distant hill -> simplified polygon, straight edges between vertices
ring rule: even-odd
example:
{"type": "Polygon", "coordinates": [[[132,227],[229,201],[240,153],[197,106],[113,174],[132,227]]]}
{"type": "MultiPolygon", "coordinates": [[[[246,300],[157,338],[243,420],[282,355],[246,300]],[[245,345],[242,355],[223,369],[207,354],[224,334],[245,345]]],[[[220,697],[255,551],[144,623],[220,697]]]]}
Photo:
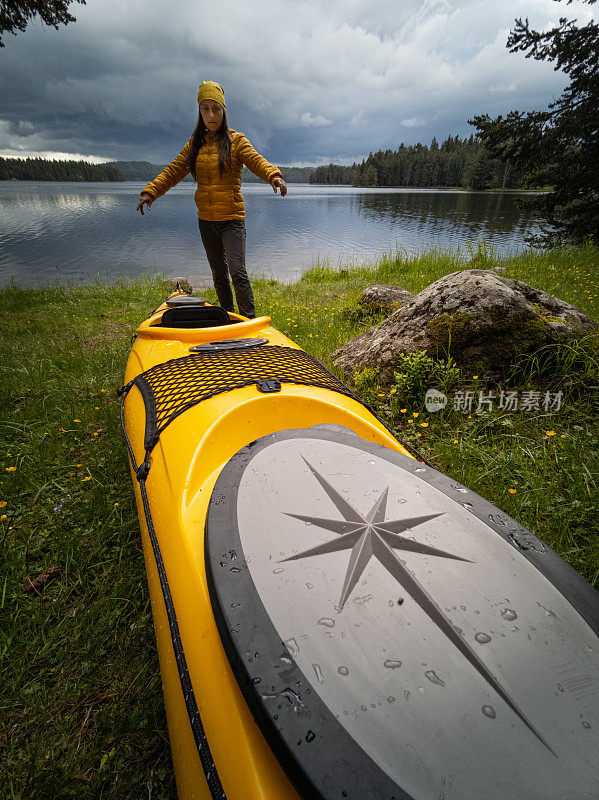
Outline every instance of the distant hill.
{"type": "MultiPolygon", "coordinates": [[[[163,170],[165,165],[158,165],[145,161],[115,161],[108,164],[118,169],[127,181],[141,181],[150,182],[163,170]]],[[[315,168],[309,167],[302,168],[281,166],[280,168],[287,183],[309,183],[311,174],[315,168]]],[[[259,183],[260,179],[244,167],[242,173],[242,183],[259,183]]],[[[191,176],[187,176],[184,180],[188,181],[192,180],[191,176]]]]}
{"type": "MultiPolygon", "coordinates": [[[[315,171],[315,167],[305,167],[279,166],[280,169],[286,182],[291,183],[309,183],[311,174],[315,171]]],[[[242,182],[249,183],[257,183],[261,180],[244,166],[242,173],[242,182]]]]}
{"type": "MultiPolygon", "coordinates": [[[[110,166],[114,167],[122,173],[126,181],[137,181],[150,182],[163,170],[166,165],[159,165],[144,161],[116,161],[112,162],[108,162],[110,166]]],[[[184,180],[191,181],[191,176],[187,176],[184,180]]]]}

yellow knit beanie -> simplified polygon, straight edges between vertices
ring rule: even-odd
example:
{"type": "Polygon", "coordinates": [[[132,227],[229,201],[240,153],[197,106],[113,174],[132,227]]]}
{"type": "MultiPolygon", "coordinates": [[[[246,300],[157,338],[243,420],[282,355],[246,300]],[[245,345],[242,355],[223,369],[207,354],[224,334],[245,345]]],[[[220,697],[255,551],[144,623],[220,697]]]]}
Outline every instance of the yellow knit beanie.
{"type": "Polygon", "coordinates": [[[198,104],[200,104],[203,100],[210,99],[217,102],[226,110],[224,91],[221,85],[212,81],[205,81],[200,84],[198,94],[198,104]]]}

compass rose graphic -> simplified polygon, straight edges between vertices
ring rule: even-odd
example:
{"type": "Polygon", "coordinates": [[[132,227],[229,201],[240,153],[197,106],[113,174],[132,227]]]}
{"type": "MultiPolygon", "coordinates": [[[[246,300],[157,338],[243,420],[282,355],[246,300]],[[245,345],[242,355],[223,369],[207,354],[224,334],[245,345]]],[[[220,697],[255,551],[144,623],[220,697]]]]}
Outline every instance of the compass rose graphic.
{"type": "Polygon", "coordinates": [[[374,556],[412,598],[438,628],[452,643],[540,741],[555,755],[550,747],[462,635],[444,614],[439,606],[397,556],[393,550],[407,551],[470,563],[470,560],[407,538],[402,533],[443,515],[444,512],[389,521],[385,521],[388,486],[366,516],[359,513],[305,458],[301,456],[313,475],[342,515],[343,520],[323,518],[291,513],[287,515],[338,534],[336,538],[315,546],[282,560],[290,561],[347,550],[351,552],[337,611],[341,613],[352,591],[360,579],[370,560],[374,556]]]}

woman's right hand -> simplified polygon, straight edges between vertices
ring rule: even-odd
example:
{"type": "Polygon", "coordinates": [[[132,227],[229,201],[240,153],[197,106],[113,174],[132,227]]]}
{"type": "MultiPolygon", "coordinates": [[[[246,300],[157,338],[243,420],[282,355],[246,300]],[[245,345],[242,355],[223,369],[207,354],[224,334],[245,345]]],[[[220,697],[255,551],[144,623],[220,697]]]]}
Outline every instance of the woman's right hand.
{"type": "Polygon", "coordinates": [[[144,209],[143,211],[144,204],[147,205],[147,209],[149,210],[155,198],[148,193],[142,193],[141,197],[136,210],[140,211],[141,214],[144,215],[144,209]]]}

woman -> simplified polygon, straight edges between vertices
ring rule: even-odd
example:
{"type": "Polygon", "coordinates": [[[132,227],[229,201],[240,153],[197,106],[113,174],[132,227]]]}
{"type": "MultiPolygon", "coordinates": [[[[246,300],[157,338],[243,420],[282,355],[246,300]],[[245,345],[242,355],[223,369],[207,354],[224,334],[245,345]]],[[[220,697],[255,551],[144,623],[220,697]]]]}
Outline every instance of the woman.
{"type": "Polygon", "coordinates": [[[195,196],[199,220],[199,226],[220,305],[228,311],[234,311],[233,298],[229,277],[230,273],[240,314],[249,318],[255,318],[254,297],[245,266],[245,241],[246,237],[244,203],[240,189],[242,168],[245,164],[251,171],[285,196],[288,189],[279,169],[268,162],[254,149],[244,134],[228,128],[224,92],[218,83],[206,81],[200,85],[198,94],[199,114],[196,129],[177,157],[150,183],[143,190],[137,208],[144,215],[144,204],[149,209],[154,201],[183,179],[190,171],[197,184],[195,196]]]}

